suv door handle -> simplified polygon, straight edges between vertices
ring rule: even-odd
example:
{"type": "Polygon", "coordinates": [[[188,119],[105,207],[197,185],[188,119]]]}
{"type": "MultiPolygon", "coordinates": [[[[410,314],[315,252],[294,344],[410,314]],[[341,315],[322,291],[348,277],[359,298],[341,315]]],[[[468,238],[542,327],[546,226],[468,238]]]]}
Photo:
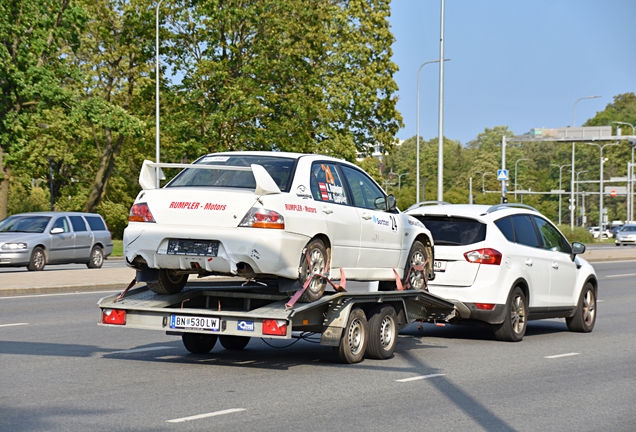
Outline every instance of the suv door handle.
{"type": "Polygon", "coordinates": [[[333,213],[333,210],[332,210],[327,207],[323,207],[322,210],[322,212],[326,214],[330,214],[333,213]]]}
{"type": "Polygon", "coordinates": [[[531,259],[527,259],[525,262],[525,265],[529,267],[532,267],[533,265],[533,263],[531,259]]]}
{"type": "Polygon", "coordinates": [[[366,220],[368,220],[372,218],[372,215],[366,214],[368,213],[363,213],[361,217],[366,220]]]}
{"type": "Polygon", "coordinates": [[[558,263],[554,262],[553,262],[551,266],[553,267],[551,268],[558,269],[559,269],[559,267],[558,263]]]}

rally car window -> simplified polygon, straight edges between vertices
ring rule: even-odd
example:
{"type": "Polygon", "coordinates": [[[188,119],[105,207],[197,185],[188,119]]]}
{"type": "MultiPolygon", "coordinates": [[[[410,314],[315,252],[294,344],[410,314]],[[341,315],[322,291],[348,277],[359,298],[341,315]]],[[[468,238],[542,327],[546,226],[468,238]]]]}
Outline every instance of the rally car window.
{"type": "MultiPolygon", "coordinates": [[[[290,158],[252,155],[229,155],[217,154],[203,157],[194,163],[199,164],[225,166],[250,167],[253,163],[263,166],[273,179],[281,191],[288,192],[295,165],[295,160],[290,158]]],[[[225,170],[221,169],[185,169],[174,178],[166,187],[220,187],[254,189],[256,185],[252,171],[225,170]]]]}
{"type": "Polygon", "coordinates": [[[310,186],[312,194],[315,200],[332,202],[342,204],[348,204],[347,196],[336,165],[331,163],[317,162],[312,165],[310,176],[310,186]]]}
{"type": "Polygon", "coordinates": [[[346,166],[342,166],[343,174],[351,192],[352,196],[353,206],[375,210],[385,210],[386,202],[384,193],[370,178],[360,171],[346,166]],[[376,203],[381,204],[382,205],[376,205],[376,203]],[[380,198],[383,200],[378,200],[380,198]]]}

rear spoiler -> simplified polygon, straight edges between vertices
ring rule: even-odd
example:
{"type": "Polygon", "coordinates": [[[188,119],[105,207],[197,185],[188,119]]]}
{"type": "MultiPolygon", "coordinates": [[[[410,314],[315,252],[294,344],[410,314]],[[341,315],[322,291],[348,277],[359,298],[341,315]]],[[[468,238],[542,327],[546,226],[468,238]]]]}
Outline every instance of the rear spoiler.
{"type": "Polygon", "coordinates": [[[168,163],[158,163],[147,160],[144,160],[140,173],[139,179],[139,183],[143,190],[157,189],[157,174],[159,174],[159,179],[165,179],[161,168],[203,169],[210,169],[234,171],[252,171],[256,182],[255,195],[261,195],[276,194],[281,193],[280,189],[265,168],[261,165],[253,164],[249,167],[216,165],[196,164],[168,163]]]}

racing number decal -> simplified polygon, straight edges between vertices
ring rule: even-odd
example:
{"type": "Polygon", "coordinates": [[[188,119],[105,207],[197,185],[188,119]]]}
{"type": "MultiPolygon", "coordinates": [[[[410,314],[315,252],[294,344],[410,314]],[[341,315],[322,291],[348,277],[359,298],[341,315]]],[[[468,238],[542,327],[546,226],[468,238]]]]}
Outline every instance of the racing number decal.
{"type": "Polygon", "coordinates": [[[321,164],[321,167],[322,169],[325,173],[325,179],[327,183],[331,184],[335,184],[335,180],[331,171],[330,167],[323,164],[321,164]]]}

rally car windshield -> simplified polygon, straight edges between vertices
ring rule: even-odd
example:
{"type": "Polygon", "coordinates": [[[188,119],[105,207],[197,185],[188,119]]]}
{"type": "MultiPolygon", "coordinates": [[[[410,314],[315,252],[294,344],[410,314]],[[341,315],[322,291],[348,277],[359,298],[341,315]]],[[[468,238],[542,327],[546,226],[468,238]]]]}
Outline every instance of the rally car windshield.
{"type": "MultiPolygon", "coordinates": [[[[218,169],[185,169],[174,178],[166,187],[223,187],[232,188],[255,189],[257,183],[251,170],[229,170],[220,168],[218,169]]],[[[254,164],[263,166],[273,179],[281,191],[288,192],[295,163],[294,159],[289,158],[254,155],[226,155],[220,154],[206,156],[194,163],[217,166],[248,167],[254,164]]]]}

